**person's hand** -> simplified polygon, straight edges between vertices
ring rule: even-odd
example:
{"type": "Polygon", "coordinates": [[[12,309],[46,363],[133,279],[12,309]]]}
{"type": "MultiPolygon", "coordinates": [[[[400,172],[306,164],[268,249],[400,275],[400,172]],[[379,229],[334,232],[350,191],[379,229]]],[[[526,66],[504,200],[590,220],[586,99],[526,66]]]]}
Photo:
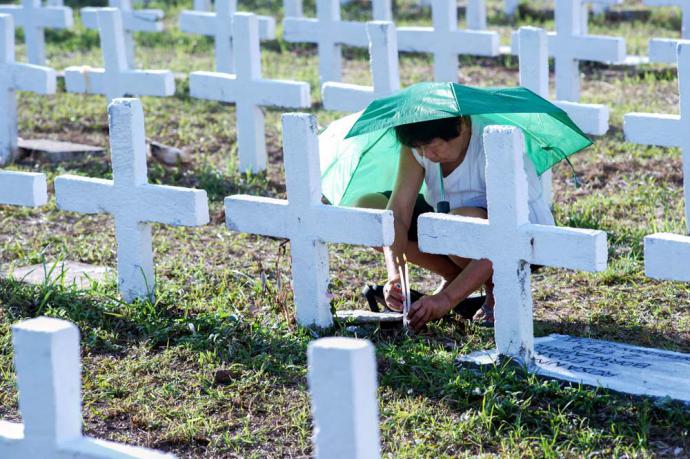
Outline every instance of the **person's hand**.
{"type": "Polygon", "coordinates": [[[384,298],[387,306],[390,310],[401,312],[403,309],[404,294],[403,296],[399,277],[394,277],[396,278],[389,279],[384,286],[384,298]]]}
{"type": "Polygon", "coordinates": [[[449,300],[443,291],[437,294],[425,296],[421,298],[411,305],[408,315],[409,326],[416,332],[420,330],[427,322],[440,319],[452,308],[449,300]]]}

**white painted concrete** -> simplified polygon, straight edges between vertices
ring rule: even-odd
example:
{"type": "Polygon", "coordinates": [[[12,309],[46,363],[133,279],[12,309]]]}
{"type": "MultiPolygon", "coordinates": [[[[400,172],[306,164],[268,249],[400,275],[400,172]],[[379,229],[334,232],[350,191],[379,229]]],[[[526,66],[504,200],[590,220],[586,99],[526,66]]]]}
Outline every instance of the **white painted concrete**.
{"type": "Polygon", "coordinates": [[[175,90],[175,84],[172,72],[165,70],[135,70],[130,67],[127,58],[127,44],[120,10],[115,8],[99,8],[98,13],[99,32],[104,63],[104,68],[97,68],[72,66],[65,69],[65,80],[67,92],[105,95],[109,102],[118,97],[131,96],[157,96],[164,97],[173,95],[175,90]]]}
{"type": "MultiPolygon", "coordinates": [[[[675,64],[676,60],[676,48],[679,40],[670,39],[652,38],[649,42],[649,49],[648,53],[650,62],[675,64]]],[[[690,2],[687,0],[644,0],[643,3],[647,6],[655,7],[668,6],[676,7],[681,9],[681,39],[690,39],[690,2]]]]}
{"type": "Polygon", "coordinates": [[[51,68],[30,64],[15,63],[15,34],[13,16],[5,14],[0,14],[0,74],[0,167],[15,160],[18,156],[18,138],[16,90],[35,92],[41,94],[54,94],[56,90],[56,72],[51,68]]]}
{"type": "Polygon", "coordinates": [[[308,380],[311,400],[314,430],[313,442],[316,459],[376,459],[380,457],[377,387],[377,372],[374,346],[367,340],[340,337],[321,338],[310,343],[308,350],[308,380]]]}
{"type": "Polygon", "coordinates": [[[0,171],[0,205],[11,205],[31,207],[38,207],[46,204],[48,199],[46,178],[44,174],[38,173],[7,171],[0,171]]]}
{"type": "Polygon", "coordinates": [[[645,274],[649,277],[657,279],[690,282],[690,270],[688,264],[688,260],[690,260],[690,237],[682,235],[667,233],[655,233],[644,238],[644,248],[645,274]]]}
{"type": "MultiPolygon", "coordinates": [[[[217,72],[230,73],[235,73],[233,41],[242,39],[245,37],[236,37],[236,29],[232,19],[237,10],[237,0],[215,0],[215,12],[201,11],[183,11],[180,16],[179,25],[181,30],[187,33],[204,35],[214,37],[215,45],[215,63],[217,72]]],[[[275,38],[275,18],[267,16],[258,16],[260,40],[270,40],[275,38]]]]}
{"type": "Polygon", "coordinates": [[[41,317],[20,322],[12,327],[15,364],[19,397],[19,407],[24,424],[0,421],[0,456],[4,459],[26,459],[30,458],[53,459],[124,459],[131,458],[146,459],[173,458],[174,456],[147,449],[83,437],[82,432],[79,332],[76,326],[67,321],[45,317],[41,317]]]}
{"type": "Polygon", "coordinates": [[[476,259],[492,260],[496,315],[495,331],[497,347],[500,354],[516,358],[528,363],[532,361],[534,353],[532,302],[530,286],[530,264],[589,271],[603,271],[607,264],[607,252],[606,233],[599,231],[530,224],[528,220],[528,200],[527,181],[524,169],[524,140],[520,129],[506,126],[490,126],[485,129],[484,140],[487,161],[486,174],[489,219],[485,220],[444,214],[424,214],[419,219],[419,243],[421,251],[438,254],[450,254],[476,259]]]}
{"type": "Polygon", "coordinates": [[[199,226],[209,222],[208,199],[205,191],[177,187],[148,184],[147,173],[144,116],[140,101],[136,99],[116,99],[109,107],[110,140],[113,172],[113,180],[107,180],[66,175],[60,176],[55,180],[55,192],[59,209],[90,214],[109,213],[114,217],[117,243],[117,265],[119,289],[125,301],[131,301],[138,298],[152,298],[155,290],[152,244],[151,223],[159,223],[176,226],[199,226]]]}
{"type": "Polygon", "coordinates": [[[41,0],[21,0],[21,5],[0,5],[0,14],[8,14],[12,15],[17,27],[24,29],[25,38],[27,49],[27,55],[29,63],[40,65],[44,65],[46,61],[45,52],[45,42],[44,29],[70,29],[73,25],[73,17],[71,8],[62,6],[41,6],[41,0]]]}
{"type": "Polygon", "coordinates": [[[241,171],[250,171],[255,173],[266,169],[267,157],[264,130],[264,115],[261,107],[281,107],[302,108],[311,107],[309,83],[280,80],[269,80],[262,77],[257,16],[250,13],[236,13],[233,20],[236,33],[236,74],[230,74],[214,72],[194,72],[190,74],[190,92],[192,97],[204,99],[235,103],[236,108],[239,166],[241,171]]]}
{"type": "Polygon", "coordinates": [[[226,223],[229,229],[242,232],[290,239],[294,296],[298,323],[305,326],[329,327],[333,324],[328,293],[329,265],[327,243],[338,243],[380,247],[392,244],[394,238],[393,215],[391,211],[381,211],[324,205],[321,201],[320,168],[316,120],[313,116],[302,114],[283,114],[283,136],[285,172],[288,201],[284,200],[244,195],[230,196],[225,199],[226,223]]]}
{"type": "Polygon", "coordinates": [[[369,21],[367,25],[367,35],[369,39],[370,65],[372,76],[373,86],[365,86],[336,82],[328,82],[323,84],[322,89],[323,105],[326,110],[330,110],[355,112],[363,109],[374,99],[389,95],[400,88],[398,53],[395,23],[384,21],[369,21]]]}

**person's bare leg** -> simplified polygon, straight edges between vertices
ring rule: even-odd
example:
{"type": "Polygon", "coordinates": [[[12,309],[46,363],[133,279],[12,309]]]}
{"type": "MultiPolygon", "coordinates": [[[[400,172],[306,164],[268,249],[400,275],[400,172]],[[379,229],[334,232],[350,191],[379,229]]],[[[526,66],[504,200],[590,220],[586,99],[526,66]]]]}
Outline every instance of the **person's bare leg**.
{"type": "MultiPolygon", "coordinates": [[[[408,241],[406,254],[408,261],[418,266],[429,270],[443,277],[445,281],[449,281],[455,278],[461,271],[456,264],[447,256],[424,253],[420,251],[417,241],[408,241]]],[[[380,193],[372,193],[360,197],[356,202],[355,207],[381,210],[386,209],[388,202],[388,198],[384,195],[380,193]]],[[[378,247],[374,249],[382,253],[382,248],[378,247]]]]}

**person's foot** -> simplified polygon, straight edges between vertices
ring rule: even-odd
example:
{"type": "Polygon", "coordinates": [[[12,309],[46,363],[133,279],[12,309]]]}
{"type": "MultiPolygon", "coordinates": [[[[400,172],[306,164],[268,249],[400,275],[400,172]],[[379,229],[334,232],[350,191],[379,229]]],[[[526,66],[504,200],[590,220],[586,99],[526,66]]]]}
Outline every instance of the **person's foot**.
{"type": "Polygon", "coordinates": [[[473,321],[479,325],[483,327],[493,328],[495,323],[494,312],[494,307],[484,303],[474,316],[473,321]]]}
{"type": "MultiPolygon", "coordinates": [[[[367,301],[372,312],[381,312],[381,307],[383,307],[385,311],[400,312],[402,311],[394,311],[387,306],[384,295],[384,285],[373,285],[367,284],[362,290],[362,294],[367,301]]],[[[410,292],[411,300],[411,304],[425,295],[415,290],[411,289],[410,292]]]]}

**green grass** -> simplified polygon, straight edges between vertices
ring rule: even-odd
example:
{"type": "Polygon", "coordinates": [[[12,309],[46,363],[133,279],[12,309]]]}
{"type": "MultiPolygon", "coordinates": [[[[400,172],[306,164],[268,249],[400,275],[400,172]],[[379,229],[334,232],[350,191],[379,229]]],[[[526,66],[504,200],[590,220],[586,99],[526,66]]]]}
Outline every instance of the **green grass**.
{"type": "MultiPolygon", "coordinates": [[[[150,2],[166,11],[166,33],[137,34],[137,58],[142,68],[168,68],[179,73],[176,96],[167,99],[143,98],[148,137],[193,151],[193,163],[169,168],[153,161],[149,165],[150,182],[206,189],[211,202],[212,224],[201,228],[153,227],[157,283],[156,301],[127,304],[119,300],[113,280],[81,290],[57,282],[35,287],[8,280],[0,281],[0,418],[19,421],[9,326],[16,321],[42,314],[71,320],[80,327],[82,339],[85,431],[88,435],[172,451],[184,457],[290,457],[310,454],[311,429],[306,376],[306,347],[317,333],[294,326],[288,245],[275,239],[228,232],[223,223],[222,198],[235,192],[285,198],[281,145],[280,110],[268,110],[265,122],[270,163],[267,172],[253,177],[236,172],[235,107],[189,98],[187,73],[212,68],[212,41],[179,32],[175,22],[188,2],[150,2]],[[213,377],[221,369],[228,378],[220,385],[213,377]]],[[[686,406],[666,400],[652,400],[535,378],[509,366],[480,371],[455,368],[455,356],[494,346],[492,332],[448,318],[412,339],[392,330],[335,328],[334,335],[368,337],[376,345],[383,452],[389,457],[449,457],[484,454],[505,457],[644,457],[690,455],[690,413],[686,406]]],[[[564,333],[690,352],[690,285],[655,281],[644,277],[642,237],[657,231],[685,232],[680,151],[623,143],[622,118],[627,111],[678,112],[676,73],[660,65],[633,69],[583,65],[583,101],[611,105],[612,130],[587,152],[576,156],[573,161],[583,186],[573,187],[570,168],[560,165],[555,169],[556,219],[562,225],[605,230],[609,234],[610,268],[598,275],[546,268],[533,276],[536,334],[564,333]]],[[[0,269],[65,259],[115,266],[114,227],[109,216],[85,216],[56,210],[54,199],[38,210],[6,207],[0,208],[0,269]]],[[[19,95],[20,132],[23,137],[49,137],[108,146],[106,105],[103,97],[65,94],[63,90],[54,96],[19,95]]],[[[331,288],[336,309],[365,308],[357,293],[364,282],[380,282],[385,274],[380,257],[364,247],[331,246],[331,288]]],[[[313,112],[323,127],[340,115],[321,110],[314,46],[285,43],[281,38],[261,44],[264,76],[308,81],[312,88],[313,112]]],[[[611,23],[598,16],[590,22],[591,32],[626,36],[629,53],[644,54],[649,36],[677,36],[680,26],[678,10],[659,7],[647,21],[611,23]]],[[[97,33],[76,28],[47,34],[49,63],[59,69],[69,65],[101,65],[97,33]]],[[[478,85],[512,85],[518,82],[516,59],[460,59],[460,81],[478,85]]],[[[108,158],[93,157],[77,162],[54,165],[23,161],[10,168],[46,172],[50,181],[64,173],[111,178],[108,158]]],[[[513,23],[500,14],[500,1],[490,0],[490,27],[500,31],[505,45],[512,28],[530,23],[553,29],[552,21],[519,16],[513,23]]],[[[432,68],[429,56],[404,54],[401,58],[401,74],[404,85],[430,78],[432,68]]],[[[345,81],[369,84],[367,53],[346,48],[345,81]]],[[[410,0],[395,4],[399,24],[430,23],[429,13],[410,0]]],[[[280,2],[266,0],[241,3],[240,9],[281,16],[280,2]]],[[[343,18],[366,20],[366,2],[356,2],[344,7],[343,18]]],[[[415,288],[431,291],[437,280],[414,268],[415,288]]],[[[21,32],[18,36],[20,60],[24,54],[21,32]]],[[[314,1],[307,1],[304,10],[313,13],[314,1]]]]}

